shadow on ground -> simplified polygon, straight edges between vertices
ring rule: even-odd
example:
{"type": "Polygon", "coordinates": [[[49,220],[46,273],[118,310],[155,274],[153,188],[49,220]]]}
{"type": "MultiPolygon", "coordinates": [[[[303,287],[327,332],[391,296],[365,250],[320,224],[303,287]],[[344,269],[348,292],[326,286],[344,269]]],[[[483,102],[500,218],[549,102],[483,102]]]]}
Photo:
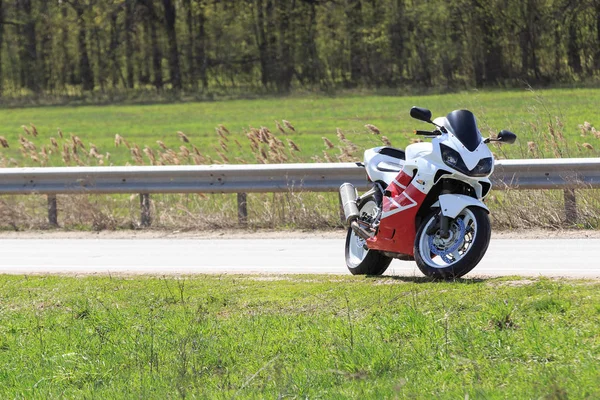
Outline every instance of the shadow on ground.
{"type": "Polygon", "coordinates": [[[424,276],[420,277],[414,276],[377,276],[373,275],[371,276],[367,276],[367,278],[375,281],[379,281],[383,282],[388,281],[401,281],[407,283],[447,283],[468,284],[483,283],[488,281],[488,278],[466,278],[446,279],[448,280],[432,278],[424,276]]]}

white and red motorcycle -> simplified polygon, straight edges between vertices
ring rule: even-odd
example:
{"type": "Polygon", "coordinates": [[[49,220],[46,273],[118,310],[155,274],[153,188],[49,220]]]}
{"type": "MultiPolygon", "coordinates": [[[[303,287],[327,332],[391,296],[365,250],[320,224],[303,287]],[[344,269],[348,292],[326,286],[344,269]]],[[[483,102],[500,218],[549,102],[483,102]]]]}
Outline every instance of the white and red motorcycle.
{"type": "Polygon", "coordinates": [[[347,266],[352,274],[380,275],[385,271],[393,258],[404,260],[415,260],[420,270],[427,276],[444,279],[461,277],[473,269],[480,261],[488,248],[491,232],[488,207],[483,202],[491,188],[490,176],[494,167],[493,155],[486,144],[490,142],[514,143],[517,135],[504,129],[496,138],[483,138],[477,126],[475,116],[468,110],[453,111],[446,116],[431,120],[431,111],[414,106],[409,113],[413,118],[435,125],[434,131],[414,131],[419,135],[433,138],[432,143],[424,142],[407,145],[406,152],[390,147],[377,147],[365,151],[364,164],[369,182],[373,182],[373,188],[359,197],[352,183],[345,183],[340,188],[340,198],[348,228],[345,249],[347,266]]]}

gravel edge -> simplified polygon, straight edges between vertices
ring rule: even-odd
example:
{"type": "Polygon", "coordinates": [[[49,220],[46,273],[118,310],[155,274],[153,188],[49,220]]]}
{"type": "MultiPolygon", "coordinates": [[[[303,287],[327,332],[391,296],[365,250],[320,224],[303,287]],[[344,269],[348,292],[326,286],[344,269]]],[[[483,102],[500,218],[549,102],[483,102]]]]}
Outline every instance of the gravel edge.
{"type": "MultiPolygon", "coordinates": [[[[255,239],[259,238],[272,239],[299,239],[306,238],[345,239],[346,230],[313,231],[299,230],[222,230],[218,229],[213,231],[178,231],[156,230],[144,230],[98,231],[100,232],[80,231],[46,230],[32,231],[6,231],[0,232],[0,239],[245,239],[255,239]]],[[[600,239],[600,230],[550,230],[532,229],[530,230],[496,231],[492,232],[492,239],[583,239],[587,238],[600,239]]]]}

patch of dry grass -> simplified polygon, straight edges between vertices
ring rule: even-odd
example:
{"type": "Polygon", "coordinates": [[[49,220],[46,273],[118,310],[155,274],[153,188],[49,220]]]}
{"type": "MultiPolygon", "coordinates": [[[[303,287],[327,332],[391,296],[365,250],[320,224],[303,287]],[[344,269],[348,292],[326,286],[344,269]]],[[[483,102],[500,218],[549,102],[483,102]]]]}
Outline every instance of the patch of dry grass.
{"type": "MultiPolygon", "coordinates": [[[[322,229],[341,228],[337,195],[330,193],[262,193],[247,195],[248,215],[246,226],[250,229],[322,229]]],[[[205,230],[239,228],[237,205],[236,194],[157,194],[151,196],[151,210],[152,227],[156,229],[205,230]]],[[[57,198],[59,227],[67,230],[94,230],[141,229],[140,220],[140,204],[139,195],[59,195],[57,198]]],[[[46,198],[42,196],[2,196],[0,200],[0,230],[18,231],[36,229],[50,229],[55,228],[48,223],[46,198]]]]}
{"type": "MultiPolygon", "coordinates": [[[[304,162],[352,162],[361,160],[363,146],[358,146],[339,128],[330,135],[322,137],[323,143],[322,153],[306,152],[290,137],[302,131],[287,120],[274,121],[274,126],[249,127],[234,133],[223,124],[216,125],[212,149],[201,148],[183,131],[176,131],[178,145],[170,147],[158,139],[155,147],[141,146],[118,133],[114,138],[114,148],[127,148],[129,157],[125,165],[149,165],[262,164],[304,162]]],[[[595,228],[600,225],[600,192],[596,190],[577,190],[578,220],[566,222],[563,192],[559,190],[519,191],[493,191],[488,203],[492,211],[492,218],[495,229],[580,227],[595,228]]],[[[336,194],[291,192],[276,194],[248,194],[248,228],[294,228],[307,229],[341,227],[336,194]]],[[[92,143],[85,144],[77,135],[64,134],[59,128],[55,136],[42,138],[34,124],[21,126],[23,132],[15,144],[0,136],[0,145],[4,148],[19,148],[21,159],[0,157],[0,166],[99,166],[112,164],[110,149],[101,149],[92,143]]],[[[187,194],[183,195],[151,195],[152,226],[156,228],[197,229],[230,228],[238,226],[236,195],[187,194]]],[[[81,196],[58,196],[59,226],[68,229],[139,229],[140,207],[138,195],[81,196]]],[[[597,151],[591,143],[571,143],[566,139],[562,120],[543,107],[530,126],[532,140],[517,143],[516,151],[523,158],[564,157],[589,156],[597,151]]],[[[20,230],[48,228],[45,197],[5,196],[0,198],[0,229],[20,230]]],[[[372,124],[366,124],[362,135],[368,137],[372,146],[393,145],[389,138],[380,134],[380,130],[372,124]]],[[[581,137],[590,142],[600,138],[600,134],[591,123],[584,121],[579,127],[581,137]]],[[[507,148],[494,143],[491,147],[497,159],[508,158],[507,148]]],[[[482,123],[483,132],[487,129],[482,123]]]]}

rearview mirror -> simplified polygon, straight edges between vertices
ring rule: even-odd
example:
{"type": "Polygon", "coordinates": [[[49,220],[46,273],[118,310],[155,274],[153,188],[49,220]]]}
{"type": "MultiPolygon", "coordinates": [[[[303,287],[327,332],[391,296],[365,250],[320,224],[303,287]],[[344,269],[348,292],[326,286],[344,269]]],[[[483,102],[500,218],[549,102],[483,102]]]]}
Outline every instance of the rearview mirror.
{"type": "Polygon", "coordinates": [[[432,115],[431,111],[427,109],[415,106],[411,108],[410,113],[411,117],[422,121],[431,123],[431,119],[432,115]]]}
{"type": "Polygon", "coordinates": [[[500,131],[497,137],[497,141],[504,143],[511,144],[513,144],[517,138],[515,134],[511,132],[506,130],[501,130],[503,131],[500,131]]]}

